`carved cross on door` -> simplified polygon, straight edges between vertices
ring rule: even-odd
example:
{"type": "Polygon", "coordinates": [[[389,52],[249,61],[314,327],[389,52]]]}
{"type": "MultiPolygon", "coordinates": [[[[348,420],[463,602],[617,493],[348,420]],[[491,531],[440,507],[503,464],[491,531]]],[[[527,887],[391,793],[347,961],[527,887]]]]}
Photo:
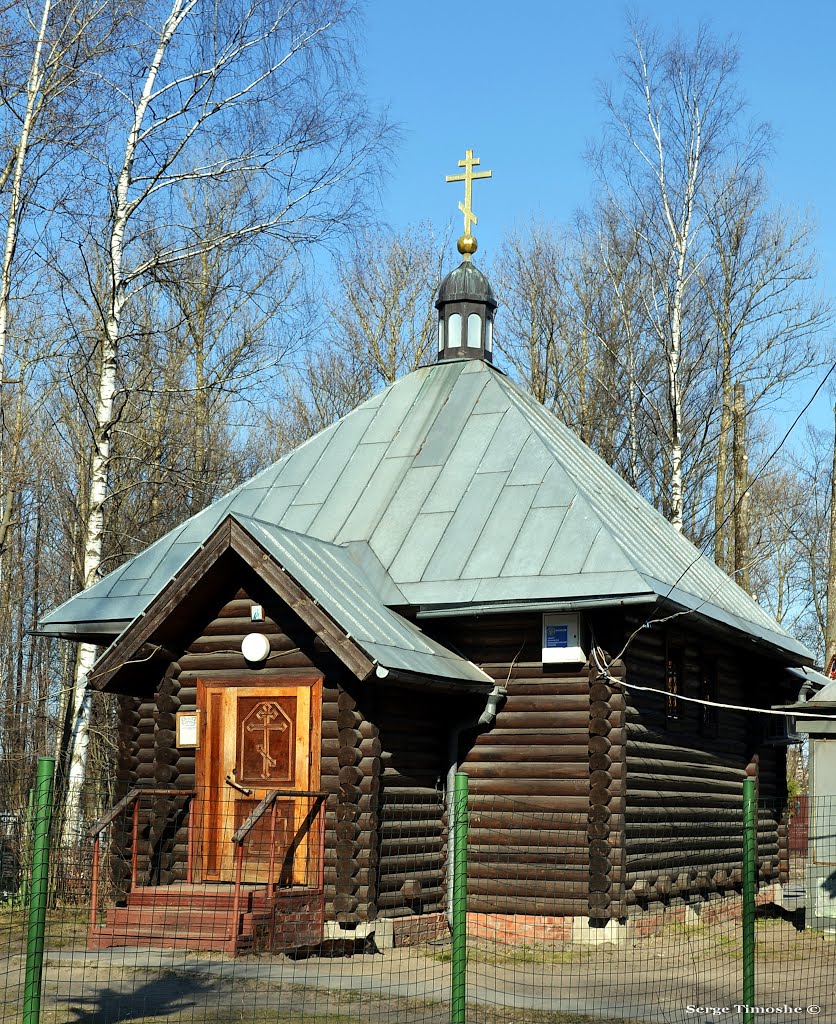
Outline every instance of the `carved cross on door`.
{"type": "Polygon", "coordinates": [[[273,732],[283,733],[287,730],[288,725],[277,706],[268,702],[264,702],[255,709],[254,717],[257,721],[248,721],[245,726],[247,733],[262,732],[261,741],[256,748],[262,757],[262,767],[261,778],[270,779],[271,769],[275,767],[277,762],[270,752],[270,737],[273,732]]]}

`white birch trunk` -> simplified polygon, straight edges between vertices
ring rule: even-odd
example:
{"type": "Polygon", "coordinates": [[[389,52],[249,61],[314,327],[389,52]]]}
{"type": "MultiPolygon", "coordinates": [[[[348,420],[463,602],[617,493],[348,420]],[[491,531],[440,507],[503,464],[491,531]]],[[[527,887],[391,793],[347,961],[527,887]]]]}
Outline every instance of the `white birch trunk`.
{"type": "Polygon", "coordinates": [[[681,297],[682,281],[678,280],[676,287],[673,307],[671,311],[671,337],[668,355],[668,377],[670,416],[670,465],[671,469],[670,488],[670,521],[676,530],[683,532],[683,481],[682,458],[682,388],[679,373],[681,353],[681,297]]]}
{"type": "MultiPolygon", "coordinates": [[[[109,241],[110,303],[104,326],[93,448],[90,471],[88,512],[84,538],[84,586],[89,587],[96,582],[102,558],[104,526],[104,507],[108,491],[114,399],[116,394],[121,319],[127,296],[127,282],[123,267],[125,233],[138,201],[129,198],[133,165],[143,123],[166,50],[179,25],[197,0],[173,0],[171,12],[162,29],[154,58],[150,64],[126,142],[124,158],[115,191],[109,241]]],[[[83,793],[87,770],[92,702],[88,681],[97,651],[96,645],[81,643],[78,651],[73,689],[73,725],[71,730],[64,811],[64,840],[70,844],[80,837],[83,824],[83,793]]]]}
{"type": "MultiPolygon", "coordinates": [[[[51,0],[44,0],[43,9],[27,84],[27,101],[14,154],[2,262],[0,266],[0,399],[5,378],[6,353],[8,346],[9,312],[13,261],[18,239],[20,206],[22,201],[23,177],[32,129],[37,116],[43,76],[41,61],[47,26],[51,8],[51,0]]],[[[9,469],[6,465],[5,452],[0,453],[0,472],[8,479],[0,515],[0,562],[5,550],[15,496],[13,482],[17,463],[18,449],[15,445],[9,454],[9,469]]]]}
{"type": "Polygon", "coordinates": [[[13,259],[18,237],[20,207],[21,203],[23,174],[32,130],[36,117],[43,77],[41,59],[51,7],[51,0],[44,0],[41,19],[27,86],[27,104],[15,150],[15,156],[10,193],[2,265],[0,269],[0,381],[3,377],[8,336],[9,302],[13,259]]]}
{"type": "MultiPolygon", "coordinates": [[[[836,676],[836,518],[836,433],[834,439],[829,519],[829,549],[827,583],[825,634],[825,671],[832,677],[836,676]]],[[[836,407],[834,407],[834,419],[836,422],[836,407]]]]}

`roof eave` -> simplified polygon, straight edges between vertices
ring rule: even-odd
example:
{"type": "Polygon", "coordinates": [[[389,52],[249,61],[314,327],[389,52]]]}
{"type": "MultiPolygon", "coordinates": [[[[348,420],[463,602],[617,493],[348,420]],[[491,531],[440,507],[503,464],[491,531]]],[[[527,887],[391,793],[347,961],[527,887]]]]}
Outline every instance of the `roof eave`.
{"type": "Polygon", "coordinates": [[[389,669],[379,664],[375,670],[375,678],[380,681],[386,681],[407,688],[423,689],[447,693],[468,693],[488,694],[495,685],[494,680],[486,676],[484,681],[475,679],[445,678],[397,669],[389,669]]]}

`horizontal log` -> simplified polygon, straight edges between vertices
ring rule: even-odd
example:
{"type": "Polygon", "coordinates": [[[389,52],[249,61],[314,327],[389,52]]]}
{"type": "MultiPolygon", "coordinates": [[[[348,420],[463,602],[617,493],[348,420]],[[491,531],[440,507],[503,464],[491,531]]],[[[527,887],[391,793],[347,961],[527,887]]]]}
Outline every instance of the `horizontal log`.
{"type": "Polygon", "coordinates": [[[621,713],[615,711],[610,705],[609,701],[595,701],[588,704],[589,715],[590,719],[603,719],[612,721],[611,716],[616,713],[621,713]]]}
{"type": "Polygon", "coordinates": [[[380,755],[380,759],[384,767],[390,769],[389,774],[393,777],[400,775],[408,775],[419,773],[426,775],[432,774],[435,779],[441,774],[446,775],[447,767],[446,760],[438,749],[429,750],[411,749],[408,745],[401,750],[389,749],[385,743],[380,755]]]}
{"type": "Polygon", "coordinates": [[[387,863],[389,859],[402,857],[409,858],[426,854],[444,858],[447,844],[445,835],[440,834],[431,837],[424,836],[402,837],[392,836],[381,839],[380,848],[380,860],[387,863]]]}
{"type": "MultiPolygon", "coordinates": [[[[654,790],[641,788],[633,785],[634,780],[630,776],[630,815],[635,821],[645,809],[656,810],[663,808],[667,815],[675,817],[685,800],[683,793],[687,791],[664,788],[654,790]]],[[[735,809],[734,794],[707,792],[700,789],[693,794],[698,798],[704,817],[706,809],[735,809]]],[[[658,779],[657,784],[665,785],[666,779],[658,779]]]]}
{"type": "Polygon", "coordinates": [[[612,890],[614,886],[614,882],[607,874],[603,873],[590,871],[588,883],[589,891],[589,898],[597,906],[607,906],[610,902],[612,890]],[[605,895],[606,899],[600,898],[605,895]]]}
{"type": "Polygon", "coordinates": [[[408,771],[405,767],[391,767],[384,763],[381,773],[382,783],[386,789],[402,791],[413,790],[417,792],[424,790],[435,791],[439,780],[442,776],[439,770],[439,766],[431,767],[414,767],[410,766],[408,771]]]}
{"type": "Polygon", "coordinates": [[[547,871],[565,871],[568,876],[574,877],[579,869],[585,870],[589,864],[589,853],[579,844],[573,847],[562,846],[558,848],[533,847],[522,845],[506,845],[500,846],[484,844],[472,845],[468,842],[468,864],[484,864],[493,865],[496,874],[506,878],[528,877],[520,872],[530,868],[540,867],[547,871]]]}
{"type": "Polygon", "coordinates": [[[462,770],[466,770],[472,782],[484,791],[481,785],[482,781],[494,780],[500,783],[505,780],[512,779],[556,780],[582,780],[585,787],[587,780],[587,766],[585,762],[558,762],[552,763],[543,761],[503,763],[501,772],[497,771],[495,764],[478,762],[472,763],[468,761],[462,770]],[[501,774],[501,779],[496,778],[501,774]]]}
{"type": "MultiPolygon", "coordinates": [[[[257,683],[260,677],[269,679],[275,676],[277,669],[281,669],[283,682],[291,681],[294,677],[302,679],[309,679],[316,671],[315,667],[310,665],[306,668],[301,668],[271,663],[263,669],[254,669],[242,667],[242,675],[246,674],[247,679],[257,683]]],[[[184,667],[180,677],[180,682],[201,680],[205,682],[220,681],[225,681],[231,678],[239,678],[238,673],[234,673],[229,669],[184,667]]]]}
{"type": "Polygon", "coordinates": [[[518,890],[529,896],[532,892],[531,885],[542,883],[542,893],[547,896],[550,887],[554,886],[557,894],[586,891],[588,884],[588,864],[580,863],[572,865],[560,864],[515,863],[508,865],[498,874],[496,862],[468,861],[468,888],[475,892],[483,891],[480,886],[483,880],[500,882],[503,887],[502,891],[510,894],[518,890]]]}
{"type": "Polygon", "coordinates": [[[412,836],[430,838],[435,835],[444,833],[445,829],[440,817],[436,818],[421,818],[416,820],[408,819],[400,821],[387,818],[380,823],[380,835],[384,841],[401,837],[407,838],[412,836]]]}
{"type": "Polygon", "coordinates": [[[584,918],[588,917],[588,902],[586,896],[573,898],[567,896],[558,898],[552,897],[522,896],[501,897],[468,893],[468,911],[472,913],[494,913],[538,916],[563,916],[584,918]]]}
{"type": "MultiPolygon", "coordinates": [[[[381,892],[376,899],[376,905],[381,910],[409,907],[408,913],[414,913],[414,901],[408,900],[400,890],[389,892],[381,892]]],[[[441,885],[429,887],[422,883],[421,896],[419,902],[421,907],[426,911],[434,905],[442,904],[445,897],[445,888],[441,885]]],[[[470,906],[470,899],[467,904],[470,906]]]]}
{"type": "Polygon", "coordinates": [[[223,633],[212,631],[211,627],[202,635],[191,642],[181,660],[185,663],[189,657],[196,655],[230,653],[240,654],[242,639],[250,633],[258,633],[269,638],[271,652],[286,652],[298,649],[298,644],[285,634],[280,632],[274,624],[266,622],[248,624],[240,633],[229,632],[223,633]]]}
{"type": "Polygon", "coordinates": [[[428,874],[428,877],[436,878],[439,871],[444,868],[446,859],[442,850],[429,850],[431,851],[396,854],[386,850],[380,861],[380,872],[381,880],[385,878],[389,880],[400,877],[419,877],[420,873],[428,874]]]}
{"type": "Polygon", "coordinates": [[[529,814],[533,816],[540,811],[543,815],[541,822],[562,820],[564,816],[576,814],[580,826],[585,827],[589,803],[588,796],[563,796],[557,801],[551,794],[525,792],[523,796],[490,794],[473,790],[469,795],[469,807],[472,813],[480,812],[495,814],[505,811],[514,813],[517,819],[529,814]]]}
{"type": "Polygon", "coordinates": [[[564,897],[580,898],[588,892],[586,872],[576,880],[509,879],[497,878],[494,870],[491,877],[474,877],[469,870],[470,879],[468,885],[469,902],[471,896],[488,896],[503,897],[510,900],[526,897],[544,899],[564,897]]]}
{"type": "Polygon", "coordinates": [[[588,744],[588,737],[579,735],[577,744],[556,744],[552,746],[544,744],[530,745],[492,745],[486,744],[470,749],[462,760],[462,770],[470,771],[470,767],[485,763],[491,765],[499,763],[504,765],[522,762],[548,764],[581,764],[586,766],[588,758],[587,748],[588,744]]]}
{"type": "Polygon", "coordinates": [[[561,828],[553,827],[552,821],[541,821],[541,828],[519,827],[507,821],[494,827],[485,826],[485,816],[475,814],[471,816],[468,838],[469,848],[492,849],[503,849],[503,856],[510,856],[507,848],[539,850],[551,857],[561,857],[561,852],[577,848],[586,848],[588,842],[587,825],[584,821],[573,821],[569,827],[561,828]]]}
{"type": "Polygon", "coordinates": [[[406,881],[420,881],[423,889],[425,887],[431,890],[440,886],[442,879],[442,871],[441,866],[425,869],[416,869],[406,866],[397,871],[390,869],[389,864],[382,864],[379,883],[381,896],[387,893],[400,891],[406,881]]]}
{"type": "Polygon", "coordinates": [[[500,710],[500,716],[504,719],[508,713],[562,713],[567,712],[585,716],[589,710],[589,702],[587,694],[580,695],[569,693],[541,693],[534,695],[519,694],[512,688],[500,710]]]}
{"type": "Polygon", "coordinates": [[[721,765],[714,765],[694,760],[694,754],[690,752],[685,756],[661,759],[633,756],[628,745],[627,762],[629,774],[650,775],[674,775],[686,773],[688,777],[716,780],[736,786],[740,792],[745,774],[742,769],[736,769],[721,765]]]}
{"type": "Polygon", "coordinates": [[[534,728],[527,729],[523,728],[509,729],[496,726],[489,732],[481,734],[475,738],[471,750],[476,750],[486,746],[544,746],[558,749],[567,745],[587,745],[589,738],[586,722],[582,728],[576,727],[550,730],[547,732],[534,728]]]}
{"type": "MultiPolygon", "coordinates": [[[[587,779],[549,779],[527,778],[523,779],[513,778],[472,778],[472,791],[475,798],[492,796],[509,797],[523,796],[542,797],[585,797],[589,792],[589,785],[587,779]]],[[[572,810],[572,806],[562,805],[557,800],[555,810],[572,810]]]]}
{"type": "Polygon", "coordinates": [[[527,661],[505,662],[490,661],[481,663],[480,668],[493,678],[503,683],[507,681],[509,690],[515,693],[537,693],[548,688],[554,688],[563,693],[587,694],[589,686],[588,677],[576,674],[555,673],[549,665],[544,666],[542,662],[527,661]]]}
{"type": "MultiPolygon", "coordinates": [[[[705,783],[697,775],[651,774],[645,775],[639,771],[633,770],[628,766],[630,788],[633,793],[651,791],[655,792],[661,789],[669,793],[693,793],[697,802],[701,793],[705,787],[705,783]]],[[[740,800],[742,792],[742,785],[736,781],[727,781],[714,778],[710,782],[710,787],[713,795],[727,794],[740,800]]]]}
{"type": "Polygon", "coordinates": [[[589,716],[587,711],[568,710],[564,711],[549,711],[545,712],[531,711],[516,712],[500,710],[497,720],[497,724],[501,729],[514,730],[524,728],[531,728],[541,730],[549,730],[561,728],[567,729],[586,729],[589,725],[589,716]]]}

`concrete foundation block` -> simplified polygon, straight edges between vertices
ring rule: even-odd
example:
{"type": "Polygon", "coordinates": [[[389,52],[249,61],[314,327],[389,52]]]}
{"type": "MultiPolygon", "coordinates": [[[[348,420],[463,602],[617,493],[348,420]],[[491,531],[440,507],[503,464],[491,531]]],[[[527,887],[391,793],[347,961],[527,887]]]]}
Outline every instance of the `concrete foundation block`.
{"type": "Polygon", "coordinates": [[[377,919],[371,922],[362,922],[355,925],[347,925],[334,921],[326,921],[324,927],[324,939],[362,939],[374,932],[374,941],[378,949],[383,950],[394,948],[394,930],[393,921],[389,919],[377,919]]]}
{"type": "Polygon", "coordinates": [[[581,945],[592,946],[604,945],[609,943],[619,945],[629,941],[629,925],[613,920],[608,921],[602,926],[591,924],[588,918],[576,917],[572,919],[572,929],[571,942],[581,945]]]}

